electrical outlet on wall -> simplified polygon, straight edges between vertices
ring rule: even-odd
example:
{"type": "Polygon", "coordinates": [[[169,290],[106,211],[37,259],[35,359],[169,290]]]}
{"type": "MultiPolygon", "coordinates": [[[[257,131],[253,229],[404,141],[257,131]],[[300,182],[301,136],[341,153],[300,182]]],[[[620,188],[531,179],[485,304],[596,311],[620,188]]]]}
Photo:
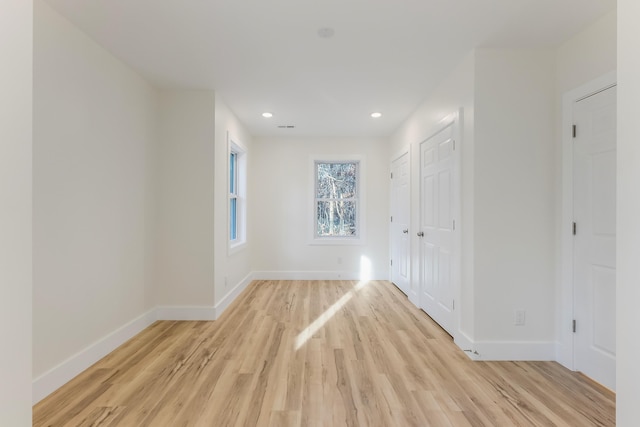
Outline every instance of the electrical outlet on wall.
{"type": "Polygon", "coordinates": [[[517,326],[525,326],[526,312],[524,309],[516,309],[514,313],[515,314],[514,319],[514,325],[517,326]]]}

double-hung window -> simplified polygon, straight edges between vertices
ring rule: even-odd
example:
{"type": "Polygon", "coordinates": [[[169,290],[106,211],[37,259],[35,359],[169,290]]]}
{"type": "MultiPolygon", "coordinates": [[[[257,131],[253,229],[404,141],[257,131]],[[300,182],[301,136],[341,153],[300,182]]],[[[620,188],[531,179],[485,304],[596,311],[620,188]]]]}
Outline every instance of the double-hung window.
{"type": "Polygon", "coordinates": [[[228,222],[229,250],[236,250],[246,242],[246,175],[247,171],[246,162],[246,150],[237,142],[229,138],[229,142],[228,184],[229,197],[228,198],[228,210],[229,220],[228,222]]]}
{"type": "Polygon", "coordinates": [[[230,152],[229,173],[229,205],[230,213],[229,211],[230,225],[229,223],[230,235],[229,237],[231,242],[237,241],[238,237],[238,153],[233,151],[230,152]]]}
{"type": "Polygon", "coordinates": [[[314,242],[319,243],[359,243],[362,234],[361,177],[361,160],[314,160],[314,207],[313,211],[314,233],[314,242]]]}

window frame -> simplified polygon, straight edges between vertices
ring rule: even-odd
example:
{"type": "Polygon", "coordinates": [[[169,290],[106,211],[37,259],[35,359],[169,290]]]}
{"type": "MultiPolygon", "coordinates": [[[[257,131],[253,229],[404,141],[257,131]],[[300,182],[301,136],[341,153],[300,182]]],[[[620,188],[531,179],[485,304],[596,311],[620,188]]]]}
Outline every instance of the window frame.
{"type": "Polygon", "coordinates": [[[365,197],[366,193],[366,165],[364,156],[360,155],[322,156],[317,155],[310,158],[310,185],[311,189],[309,207],[310,205],[309,224],[309,245],[361,245],[365,244],[366,217],[366,201],[365,197]],[[322,200],[317,197],[317,165],[325,163],[357,163],[356,188],[356,232],[355,236],[318,236],[317,225],[318,218],[317,203],[322,200]]]}
{"type": "Polygon", "coordinates": [[[227,159],[227,230],[228,252],[232,254],[241,250],[247,244],[247,211],[246,207],[247,189],[247,150],[243,144],[228,134],[227,137],[228,142],[227,159]],[[232,232],[235,224],[235,239],[233,239],[232,232]],[[235,158],[235,164],[232,168],[232,158],[235,158]],[[235,218],[234,215],[234,206],[235,208],[235,218]]]}

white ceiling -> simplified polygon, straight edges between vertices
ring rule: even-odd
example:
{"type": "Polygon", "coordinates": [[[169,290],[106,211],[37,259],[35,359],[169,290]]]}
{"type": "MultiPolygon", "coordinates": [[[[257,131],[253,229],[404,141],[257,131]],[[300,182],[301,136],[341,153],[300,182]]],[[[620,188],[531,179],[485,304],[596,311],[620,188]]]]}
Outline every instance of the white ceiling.
{"type": "Polygon", "coordinates": [[[616,6],[616,0],[46,0],[50,4],[103,46],[158,86],[216,90],[253,135],[358,136],[386,136],[396,129],[466,53],[475,47],[552,47],[564,41],[583,27],[616,6]],[[328,39],[319,38],[317,30],[325,27],[335,29],[335,35],[328,39]],[[368,116],[373,111],[383,112],[383,118],[373,119],[368,116]],[[260,117],[263,111],[274,112],[271,120],[260,117]],[[277,125],[296,125],[295,129],[278,129],[277,125]]]}

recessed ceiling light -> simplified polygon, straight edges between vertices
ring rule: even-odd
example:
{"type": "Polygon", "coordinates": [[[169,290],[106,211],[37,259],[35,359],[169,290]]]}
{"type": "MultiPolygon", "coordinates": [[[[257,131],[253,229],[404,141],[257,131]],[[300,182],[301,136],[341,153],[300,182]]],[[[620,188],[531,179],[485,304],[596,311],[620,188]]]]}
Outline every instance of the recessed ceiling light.
{"type": "Polygon", "coordinates": [[[271,112],[264,112],[263,114],[262,112],[262,117],[266,118],[270,118],[274,116],[273,115],[271,112]]]}
{"type": "Polygon", "coordinates": [[[320,38],[330,38],[334,36],[335,32],[335,30],[333,28],[325,27],[323,28],[318,29],[317,33],[320,38]]]}
{"type": "Polygon", "coordinates": [[[371,117],[374,118],[380,118],[382,115],[382,113],[378,112],[373,112],[372,114],[371,112],[371,117]]]}

